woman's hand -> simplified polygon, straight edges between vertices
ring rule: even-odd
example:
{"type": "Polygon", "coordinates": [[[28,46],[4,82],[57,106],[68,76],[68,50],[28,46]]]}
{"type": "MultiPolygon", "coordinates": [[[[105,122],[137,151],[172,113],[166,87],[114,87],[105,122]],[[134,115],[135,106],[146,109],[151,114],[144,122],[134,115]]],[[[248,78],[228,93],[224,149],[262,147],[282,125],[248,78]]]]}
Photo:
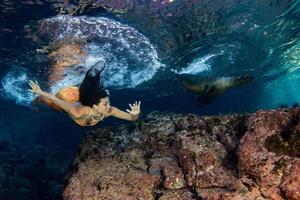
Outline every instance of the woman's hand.
{"type": "Polygon", "coordinates": [[[30,80],[29,83],[29,84],[31,88],[31,89],[28,90],[39,95],[43,92],[37,82],[34,82],[30,80]]]}
{"type": "Polygon", "coordinates": [[[137,102],[136,100],[135,103],[131,104],[129,104],[131,110],[127,109],[126,111],[132,115],[134,116],[138,116],[140,113],[140,109],[141,101],[137,102]]]}

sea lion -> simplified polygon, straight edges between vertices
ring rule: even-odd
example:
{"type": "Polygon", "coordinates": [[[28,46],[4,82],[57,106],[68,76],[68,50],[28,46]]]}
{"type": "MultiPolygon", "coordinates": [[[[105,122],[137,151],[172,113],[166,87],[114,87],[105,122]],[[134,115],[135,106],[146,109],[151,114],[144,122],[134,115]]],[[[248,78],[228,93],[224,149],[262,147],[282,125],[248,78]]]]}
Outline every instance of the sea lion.
{"type": "Polygon", "coordinates": [[[247,75],[237,76],[223,77],[209,78],[205,78],[201,77],[191,74],[179,74],[179,78],[181,81],[183,86],[189,91],[195,94],[199,95],[197,99],[198,104],[199,106],[203,106],[211,103],[212,102],[219,96],[226,92],[226,91],[239,86],[249,83],[252,79],[252,77],[247,75]]]}

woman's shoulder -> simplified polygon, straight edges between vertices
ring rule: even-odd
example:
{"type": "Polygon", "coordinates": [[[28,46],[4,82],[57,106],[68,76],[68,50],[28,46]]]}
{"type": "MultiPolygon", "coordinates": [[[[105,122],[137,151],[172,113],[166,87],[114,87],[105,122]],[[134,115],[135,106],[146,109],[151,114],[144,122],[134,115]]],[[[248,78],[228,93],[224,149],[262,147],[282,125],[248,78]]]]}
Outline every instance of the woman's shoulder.
{"type": "Polygon", "coordinates": [[[82,105],[83,104],[77,103],[79,104],[72,104],[74,105],[71,114],[72,112],[72,115],[76,118],[80,118],[84,117],[89,114],[89,113],[91,109],[90,107],[82,105]]]}

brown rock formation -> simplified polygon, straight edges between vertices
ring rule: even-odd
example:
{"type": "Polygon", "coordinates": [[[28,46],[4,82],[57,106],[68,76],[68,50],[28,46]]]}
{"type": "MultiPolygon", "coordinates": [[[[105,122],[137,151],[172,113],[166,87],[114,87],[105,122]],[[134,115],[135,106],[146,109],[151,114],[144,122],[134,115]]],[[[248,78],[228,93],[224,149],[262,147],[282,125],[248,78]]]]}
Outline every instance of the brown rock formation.
{"type": "Polygon", "coordinates": [[[239,164],[238,166],[241,176],[249,176],[260,186],[260,190],[263,196],[269,199],[285,199],[287,194],[293,199],[300,199],[300,190],[299,173],[298,177],[289,169],[294,169],[295,172],[299,166],[299,159],[300,147],[299,143],[300,133],[300,114],[299,110],[280,110],[278,111],[268,111],[270,112],[259,111],[250,117],[249,129],[241,141],[239,152],[239,164]],[[292,186],[298,183],[298,189],[292,186]],[[289,187],[283,183],[289,183],[289,187]]]}
{"type": "Polygon", "coordinates": [[[179,115],[167,113],[151,113],[139,127],[122,126],[115,128],[97,129],[87,134],[86,138],[81,146],[70,177],[69,182],[64,192],[64,199],[68,200],[103,199],[149,199],[170,200],[181,199],[185,200],[196,199],[252,200],[259,199],[299,199],[300,187],[299,169],[300,171],[299,146],[300,109],[292,109],[288,110],[268,111],[259,111],[251,115],[218,116],[206,117],[201,117],[192,114],[184,115],[179,115]]]}
{"type": "Polygon", "coordinates": [[[84,50],[83,46],[80,44],[69,43],[67,44],[63,44],[56,48],[51,51],[48,55],[48,56],[52,63],[51,70],[52,71],[49,77],[49,79],[50,83],[54,83],[62,79],[62,76],[67,68],[76,65],[80,64],[86,55],[86,53],[84,50]]]}

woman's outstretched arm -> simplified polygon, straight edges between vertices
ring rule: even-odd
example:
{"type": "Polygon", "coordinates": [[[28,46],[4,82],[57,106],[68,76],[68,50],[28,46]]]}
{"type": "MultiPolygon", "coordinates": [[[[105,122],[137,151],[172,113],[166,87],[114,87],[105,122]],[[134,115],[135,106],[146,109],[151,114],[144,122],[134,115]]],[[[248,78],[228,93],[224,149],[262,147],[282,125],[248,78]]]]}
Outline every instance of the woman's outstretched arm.
{"type": "Polygon", "coordinates": [[[75,117],[78,116],[79,113],[77,111],[76,106],[73,105],[63,100],[62,100],[55,96],[43,91],[40,87],[37,82],[29,81],[29,86],[30,84],[31,89],[28,89],[32,92],[35,93],[43,98],[52,102],[56,104],[64,110],[75,117]]]}
{"type": "Polygon", "coordinates": [[[126,120],[131,121],[135,121],[139,118],[140,112],[140,107],[141,103],[140,101],[132,104],[129,104],[131,110],[127,109],[126,111],[128,112],[125,112],[115,107],[112,107],[111,116],[113,116],[117,118],[126,120]]]}

